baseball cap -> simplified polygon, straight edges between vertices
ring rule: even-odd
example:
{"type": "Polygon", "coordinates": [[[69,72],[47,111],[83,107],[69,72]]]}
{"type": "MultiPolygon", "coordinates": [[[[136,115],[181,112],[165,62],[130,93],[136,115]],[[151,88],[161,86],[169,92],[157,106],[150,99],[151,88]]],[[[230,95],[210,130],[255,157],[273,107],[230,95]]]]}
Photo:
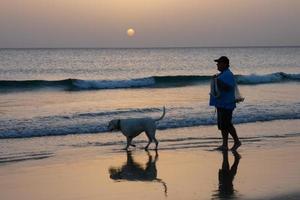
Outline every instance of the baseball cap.
{"type": "Polygon", "coordinates": [[[225,56],[221,56],[220,58],[213,60],[216,62],[223,62],[229,64],[229,59],[225,56]]]}

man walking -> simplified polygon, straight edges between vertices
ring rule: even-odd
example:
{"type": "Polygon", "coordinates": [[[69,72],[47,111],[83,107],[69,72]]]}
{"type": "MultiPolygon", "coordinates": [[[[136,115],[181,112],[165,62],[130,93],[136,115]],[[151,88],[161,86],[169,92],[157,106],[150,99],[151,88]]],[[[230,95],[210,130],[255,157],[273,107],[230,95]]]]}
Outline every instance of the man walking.
{"type": "Polygon", "coordinates": [[[231,150],[235,151],[242,145],[238,137],[235,129],[232,123],[232,115],[233,111],[236,106],[235,95],[235,81],[233,73],[229,69],[230,65],[229,60],[226,56],[222,56],[218,59],[214,60],[217,64],[217,68],[220,73],[213,76],[213,85],[212,90],[210,94],[210,100],[209,104],[216,107],[217,113],[218,129],[221,131],[222,135],[223,142],[221,146],[216,149],[221,150],[228,150],[228,135],[230,134],[234,140],[234,144],[231,150]]]}

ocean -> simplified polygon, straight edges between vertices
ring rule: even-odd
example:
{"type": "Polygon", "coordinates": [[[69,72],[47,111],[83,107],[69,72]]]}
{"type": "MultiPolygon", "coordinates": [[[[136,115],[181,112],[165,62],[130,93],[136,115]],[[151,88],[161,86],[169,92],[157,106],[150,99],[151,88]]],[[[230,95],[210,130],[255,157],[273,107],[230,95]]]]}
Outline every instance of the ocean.
{"type": "MultiPolygon", "coordinates": [[[[247,47],[243,48],[166,48],[134,49],[0,49],[0,139],[2,156],[11,153],[11,148],[6,145],[17,145],[19,140],[36,141],[41,137],[54,136],[58,138],[64,138],[65,135],[85,137],[90,138],[90,134],[103,135],[110,141],[115,140],[116,144],[122,143],[123,137],[116,137],[108,132],[107,127],[109,120],[116,118],[141,117],[145,116],[158,117],[162,114],[162,107],[166,106],[166,117],[158,123],[158,131],[169,130],[174,130],[178,128],[211,126],[216,124],[216,118],[214,108],[208,106],[210,78],[217,73],[216,65],[213,60],[223,55],[229,56],[231,63],[231,69],[234,73],[245,101],[237,105],[233,118],[234,124],[243,124],[281,120],[300,120],[300,98],[298,93],[300,84],[300,47],[271,47],[261,48],[247,47]]],[[[296,130],[287,134],[300,135],[300,130],[296,130]]],[[[252,133],[251,137],[262,137],[261,133],[252,133]]],[[[104,142],[98,145],[108,145],[104,142]]],[[[60,146],[64,145],[61,139],[60,146]]],[[[19,151],[24,151],[19,146],[19,151]]],[[[207,137],[203,135],[198,137],[207,137]]]]}

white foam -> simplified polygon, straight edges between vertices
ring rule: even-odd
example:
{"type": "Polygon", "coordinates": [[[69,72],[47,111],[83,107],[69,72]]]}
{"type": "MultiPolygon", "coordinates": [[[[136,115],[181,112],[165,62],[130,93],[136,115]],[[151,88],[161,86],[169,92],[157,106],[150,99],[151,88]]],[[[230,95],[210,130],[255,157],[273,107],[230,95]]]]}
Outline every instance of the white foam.
{"type": "Polygon", "coordinates": [[[275,72],[277,73],[266,74],[260,75],[254,74],[237,76],[237,80],[239,83],[246,84],[253,84],[270,83],[274,83],[278,82],[296,80],[300,80],[300,74],[289,74],[282,72],[275,72]]]}
{"type": "Polygon", "coordinates": [[[77,87],[79,89],[106,89],[123,88],[142,87],[150,86],[155,84],[155,82],[154,78],[141,78],[141,79],[121,80],[75,80],[73,83],[73,85],[77,87]]]}
{"type": "Polygon", "coordinates": [[[238,78],[238,82],[243,83],[249,84],[253,84],[266,83],[279,82],[283,80],[283,76],[279,73],[275,73],[273,74],[259,75],[255,74],[239,76],[238,78]]]}

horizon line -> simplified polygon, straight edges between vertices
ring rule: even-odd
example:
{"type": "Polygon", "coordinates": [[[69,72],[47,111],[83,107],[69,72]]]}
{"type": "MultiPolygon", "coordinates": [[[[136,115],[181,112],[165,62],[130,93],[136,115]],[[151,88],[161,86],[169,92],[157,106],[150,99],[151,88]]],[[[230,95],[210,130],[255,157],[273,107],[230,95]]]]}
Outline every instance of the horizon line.
{"type": "Polygon", "coordinates": [[[194,48],[299,48],[300,46],[300,45],[258,45],[255,45],[251,46],[183,46],[157,47],[4,47],[0,47],[1,50],[10,49],[20,50],[25,49],[70,49],[170,49],[179,48],[177,49],[183,48],[181,49],[194,48]]]}

